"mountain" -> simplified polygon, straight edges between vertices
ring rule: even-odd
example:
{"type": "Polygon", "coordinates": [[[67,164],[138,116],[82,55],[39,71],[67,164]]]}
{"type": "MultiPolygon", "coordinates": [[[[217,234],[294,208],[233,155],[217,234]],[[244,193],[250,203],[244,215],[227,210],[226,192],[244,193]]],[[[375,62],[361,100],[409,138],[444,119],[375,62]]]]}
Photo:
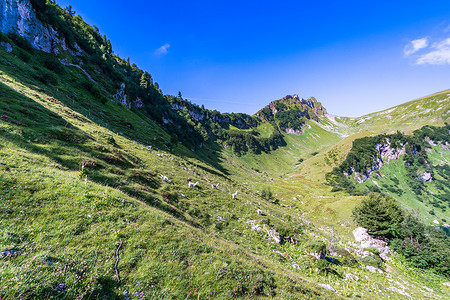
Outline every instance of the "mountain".
{"type": "Polygon", "coordinates": [[[443,92],[360,118],[333,117],[313,98],[306,100],[294,95],[273,102],[254,116],[243,114],[225,114],[202,107],[178,97],[165,95],[149,73],[113,54],[111,42],[69,9],[62,9],[52,1],[2,0],[0,26],[0,151],[0,298],[11,299],[191,299],[269,298],[288,299],[348,298],[381,299],[393,298],[448,299],[450,285],[445,266],[448,252],[447,241],[435,227],[448,223],[448,164],[447,129],[449,107],[448,92],[443,92]],[[352,218],[352,211],[371,199],[383,204],[389,194],[406,208],[419,207],[420,223],[406,219],[421,235],[410,235],[413,244],[399,238],[391,241],[388,249],[383,241],[367,235],[352,218]],[[372,167],[372,157],[400,129],[399,140],[424,147],[418,156],[405,154],[385,162],[360,185],[354,173],[342,178],[356,187],[356,192],[339,189],[326,181],[327,174],[346,163],[350,153],[369,157],[360,169],[372,167]],[[420,176],[429,171],[434,181],[424,182],[420,190],[425,196],[415,193],[409,173],[411,165],[420,176]],[[377,196],[367,196],[365,191],[379,189],[377,196]],[[405,188],[399,196],[398,186],[405,188]]]}
{"type": "Polygon", "coordinates": [[[301,98],[295,93],[294,95],[288,95],[279,100],[270,102],[268,105],[256,113],[256,116],[262,120],[272,123],[281,131],[288,134],[301,134],[307,120],[313,120],[317,122],[321,122],[319,117],[327,113],[325,109],[313,96],[307,100],[301,98]]]}

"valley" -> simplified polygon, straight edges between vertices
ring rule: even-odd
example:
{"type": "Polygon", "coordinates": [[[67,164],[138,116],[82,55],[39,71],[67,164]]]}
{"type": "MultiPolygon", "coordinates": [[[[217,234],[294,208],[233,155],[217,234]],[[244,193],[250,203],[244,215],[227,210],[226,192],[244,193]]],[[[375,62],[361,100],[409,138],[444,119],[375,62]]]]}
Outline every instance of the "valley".
{"type": "MultiPolygon", "coordinates": [[[[33,16],[27,22],[52,26],[60,32],[58,41],[53,41],[53,49],[39,48],[29,36],[3,32],[0,38],[0,299],[348,299],[449,299],[448,236],[442,237],[450,221],[449,153],[450,90],[423,97],[382,111],[356,118],[332,116],[316,99],[288,96],[272,102],[253,116],[237,113],[229,114],[207,109],[182,98],[163,94],[149,73],[110,52],[107,41],[95,29],[52,2],[16,0],[33,16]],[[405,212],[411,212],[423,222],[424,232],[444,244],[433,266],[410,261],[405,255],[391,249],[386,257],[367,239],[356,240],[353,231],[360,226],[354,219],[353,211],[372,196],[371,191],[382,197],[392,197],[405,212]],[[354,147],[364,139],[399,133],[403,136],[402,147],[416,143],[419,148],[384,163],[361,184],[355,178],[339,173],[347,185],[338,189],[326,179],[343,164],[351,152],[360,158],[367,154],[354,147]],[[420,176],[429,171],[434,180],[422,182],[420,176]],[[404,162],[408,154],[414,163],[404,162]]],[[[377,157],[376,144],[363,143],[364,150],[377,157]]],[[[371,168],[372,155],[364,167],[371,168]]],[[[2,8],[11,2],[4,0],[2,8]]]]}

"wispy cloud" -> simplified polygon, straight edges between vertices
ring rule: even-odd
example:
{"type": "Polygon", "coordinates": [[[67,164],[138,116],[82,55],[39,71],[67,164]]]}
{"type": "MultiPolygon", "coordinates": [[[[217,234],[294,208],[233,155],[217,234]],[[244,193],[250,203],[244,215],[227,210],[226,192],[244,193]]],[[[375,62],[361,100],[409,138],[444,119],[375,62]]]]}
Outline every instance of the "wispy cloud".
{"type": "Polygon", "coordinates": [[[170,44],[167,43],[155,50],[155,54],[160,55],[164,55],[168,53],[168,48],[170,48],[170,44]]]}
{"type": "Polygon", "coordinates": [[[429,41],[428,37],[424,37],[426,38],[417,39],[412,41],[407,45],[405,46],[404,50],[404,54],[408,56],[409,55],[413,54],[420,50],[425,48],[428,47],[429,43],[429,41]]]}
{"type": "Polygon", "coordinates": [[[450,64],[450,38],[447,38],[439,42],[434,43],[431,47],[432,50],[425,54],[420,55],[416,63],[420,65],[428,64],[437,65],[450,64]]]}

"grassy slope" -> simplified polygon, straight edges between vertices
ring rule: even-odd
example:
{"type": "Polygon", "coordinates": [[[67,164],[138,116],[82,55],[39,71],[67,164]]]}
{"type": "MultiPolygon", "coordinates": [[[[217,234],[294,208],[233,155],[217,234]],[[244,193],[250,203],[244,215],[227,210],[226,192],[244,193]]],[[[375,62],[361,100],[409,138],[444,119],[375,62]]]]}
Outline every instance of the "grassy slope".
{"type": "MultiPolygon", "coordinates": [[[[106,295],[111,298],[122,297],[124,291],[150,299],[255,297],[271,293],[270,285],[279,299],[358,296],[364,298],[401,298],[400,294],[386,288],[402,284],[393,282],[390,274],[374,275],[358,264],[333,267],[343,276],[350,272],[360,277],[361,281],[348,281],[339,276],[317,274],[315,262],[305,253],[308,241],[320,239],[334,246],[346,247],[353,224],[348,219],[352,206],[359,199],[330,193],[328,187],[300,176],[285,176],[273,182],[269,179],[293,171],[298,158],[308,158],[311,154],[338,141],[337,137],[314,125],[302,136],[287,136],[288,147],[279,149],[271,155],[236,157],[225,151],[220,159],[205,151],[197,154],[180,146],[172,152],[166,150],[170,138],[163,130],[145,117],[113,102],[102,105],[74,84],[83,74],[75,69],[66,69],[67,74],[58,77],[59,87],[45,86],[29,77],[33,61],[28,66],[0,49],[1,80],[0,161],[0,196],[2,217],[0,221],[0,251],[15,249],[23,252],[13,258],[2,259],[0,294],[10,298],[29,297],[99,298],[106,295]],[[303,227],[299,245],[269,243],[264,233],[252,231],[246,222],[250,219],[272,224],[275,229],[303,227]],[[260,198],[254,189],[271,187],[285,206],[274,205],[260,198]],[[114,278],[115,252],[121,239],[124,243],[120,251],[120,284],[114,278]],[[328,282],[340,292],[336,295],[316,285],[328,282]],[[199,189],[188,189],[186,182],[188,176],[199,182],[199,189]],[[218,190],[210,190],[209,182],[221,182],[218,190]],[[274,168],[265,174],[252,169],[268,167],[274,168]],[[238,200],[231,201],[230,194],[239,190],[238,200]],[[168,176],[173,184],[163,181],[159,174],[168,176]],[[300,271],[291,267],[292,260],[300,265],[300,271]],[[63,292],[56,290],[58,284],[67,285],[63,292]],[[255,209],[263,209],[265,216],[258,215],[255,209]],[[162,193],[169,193],[169,204],[162,193]],[[217,221],[217,217],[226,218],[226,222],[217,221]],[[197,158],[209,154],[208,160],[197,158]],[[272,251],[279,250],[284,257],[272,251]]],[[[448,291],[441,283],[442,279],[426,272],[419,276],[393,261],[392,270],[406,275],[404,285],[413,297],[435,299],[438,295],[445,297],[448,291]],[[423,285],[430,287],[434,292],[425,292],[423,285]]]]}
{"type": "Polygon", "coordinates": [[[329,128],[347,135],[358,132],[362,132],[366,131],[378,133],[385,133],[394,132],[398,130],[407,133],[411,132],[426,125],[442,126],[445,122],[449,122],[450,118],[450,90],[446,90],[405,103],[379,112],[370,114],[356,118],[344,118],[336,117],[334,123],[328,120],[329,128]]]}
{"type": "MultiPolygon", "coordinates": [[[[383,166],[378,173],[380,176],[374,175],[364,185],[377,185],[384,192],[399,200],[406,209],[416,211],[428,224],[433,225],[433,220],[437,220],[443,223],[449,222],[450,212],[441,208],[433,207],[430,203],[421,201],[408,184],[406,179],[407,175],[407,171],[403,162],[403,158],[401,156],[399,160],[393,160],[383,166]],[[401,190],[401,193],[391,190],[386,187],[395,187],[401,190]],[[435,213],[435,215],[430,215],[429,213],[432,209],[435,213]],[[398,185],[395,181],[396,178],[399,182],[398,185]]],[[[448,163],[450,158],[450,154],[448,150],[443,150],[441,146],[435,146],[430,154],[433,165],[448,163]]],[[[448,193],[448,186],[441,190],[435,185],[435,181],[425,183],[426,188],[432,195],[444,192],[448,193]]],[[[436,171],[434,176],[440,176],[436,171]]]]}

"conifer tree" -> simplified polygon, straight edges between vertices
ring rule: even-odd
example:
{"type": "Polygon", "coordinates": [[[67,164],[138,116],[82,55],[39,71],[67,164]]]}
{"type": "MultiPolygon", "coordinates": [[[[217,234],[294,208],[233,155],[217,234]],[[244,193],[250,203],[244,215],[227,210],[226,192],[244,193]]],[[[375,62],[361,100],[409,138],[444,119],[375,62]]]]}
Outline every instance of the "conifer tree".
{"type": "Polygon", "coordinates": [[[370,234],[387,238],[399,237],[401,229],[401,224],[404,220],[404,216],[400,206],[395,199],[389,196],[382,197],[380,194],[374,193],[370,193],[368,197],[362,201],[359,205],[357,205],[353,211],[353,218],[358,225],[366,228],[370,234]]]}
{"type": "Polygon", "coordinates": [[[73,14],[74,16],[76,12],[72,10],[72,6],[70,5],[65,8],[65,9],[69,14],[73,16],[73,14]]]}

